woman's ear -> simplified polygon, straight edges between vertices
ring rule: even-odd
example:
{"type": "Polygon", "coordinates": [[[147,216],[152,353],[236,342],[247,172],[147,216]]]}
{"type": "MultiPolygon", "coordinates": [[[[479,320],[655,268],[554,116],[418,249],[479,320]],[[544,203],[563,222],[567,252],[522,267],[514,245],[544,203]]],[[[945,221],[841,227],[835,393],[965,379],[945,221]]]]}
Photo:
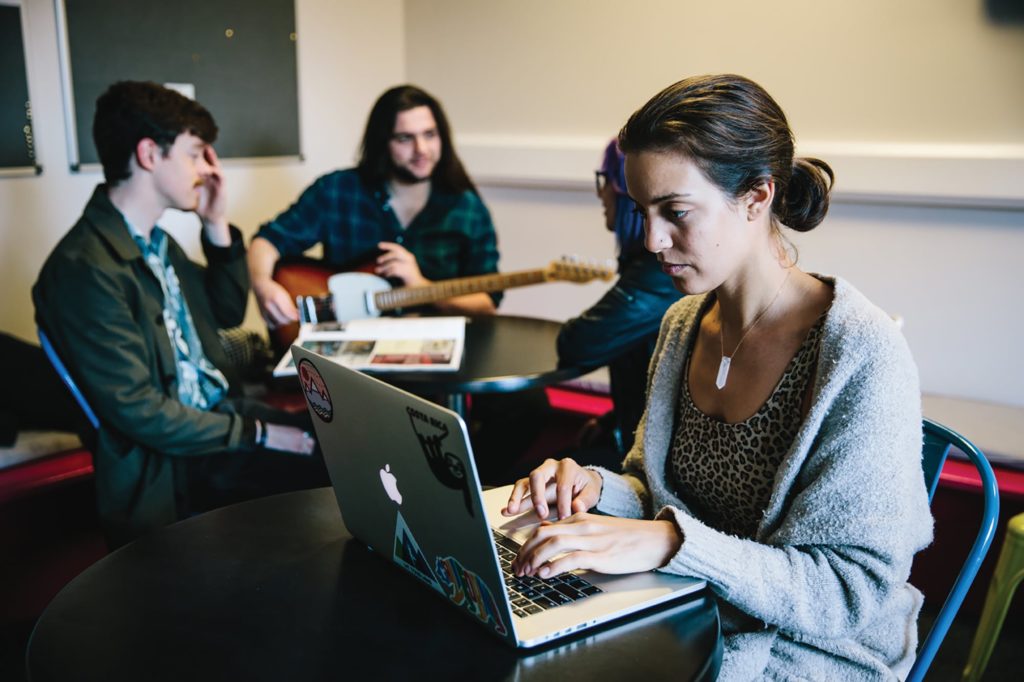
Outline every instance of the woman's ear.
{"type": "Polygon", "coordinates": [[[744,204],[746,211],[748,221],[753,222],[766,214],[770,214],[774,198],[775,188],[774,178],[768,178],[761,181],[756,185],[745,195],[744,204]]]}

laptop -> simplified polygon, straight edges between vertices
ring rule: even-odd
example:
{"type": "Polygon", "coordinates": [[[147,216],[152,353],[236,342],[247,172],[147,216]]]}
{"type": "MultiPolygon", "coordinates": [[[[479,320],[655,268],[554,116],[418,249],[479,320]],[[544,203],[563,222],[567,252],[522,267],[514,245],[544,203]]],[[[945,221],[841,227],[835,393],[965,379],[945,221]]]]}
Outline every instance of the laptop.
{"type": "Polygon", "coordinates": [[[516,577],[506,570],[518,547],[538,523],[532,511],[513,518],[501,516],[512,486],[481,490],[465,423],[456,413],[297,346],[291,349],[343,520],[351,534],[515,647],[532,647],[701,590],[706,585],[702,580],[653,572],[614,576],[584,571],[566,573],[554,580],[516,577]]]}

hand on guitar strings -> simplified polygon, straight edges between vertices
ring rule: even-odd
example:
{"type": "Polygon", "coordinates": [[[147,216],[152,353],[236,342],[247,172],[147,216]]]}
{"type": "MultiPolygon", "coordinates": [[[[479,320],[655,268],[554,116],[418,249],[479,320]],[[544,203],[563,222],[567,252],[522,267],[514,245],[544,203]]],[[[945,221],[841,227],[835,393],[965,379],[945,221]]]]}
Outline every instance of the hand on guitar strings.
{"type": "Polygon", "coordinates": [[[400,279],[405,286],[423,286],[431,283],[422,274],[417,263],[415,256],[402,245],[392,242],[379,242],[378,247],[383,253],[376,260],[375,274],[382,277],[400,279]]]}

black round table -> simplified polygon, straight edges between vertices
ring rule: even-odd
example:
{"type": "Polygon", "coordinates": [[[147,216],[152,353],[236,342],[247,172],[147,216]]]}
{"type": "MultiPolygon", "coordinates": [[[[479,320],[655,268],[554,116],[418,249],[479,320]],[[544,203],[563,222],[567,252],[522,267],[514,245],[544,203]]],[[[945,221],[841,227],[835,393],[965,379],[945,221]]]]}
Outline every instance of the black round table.
{"type": "Polygon", "coordinates": [[[525,680],[714,680],[721,662],[721,638],[716,601],[705,591],[679,602],[538,649],[513,650],[420,583],[352,539],[342,523],[332,491],[326,488],[264,498],[220,509],[161,529],[107,556],[70,582],[43,612],[30,639],[27,655],[29,678],[35,682],[54,680],[525,680]]]}
{"type": "MultiPolygon", "coordinates": [[[[465,398],[466,394],[503,393],[543,387],[580,376],[593,368],[576,366],[559,366],[555,341],[563,324],[552,320],[508,315],[488,315],[466,317],[464,352],[458,371],[397,371],[375,372],[366,369],[368,374],[418,395],[442,397],[450,408],[462,415],[466,415],[465,398]]],[[[291,390],[295,384],[292,376],[274,381],[275,389],[291,390]]]]}
{"type": "Polygon", "coordinates": [[[464,355],[459,370],[454,372],[387,372],[374,375],[412,392],[432,392],[454,394],[507,392],[548,385],[576,377],[586,370],[579,367],[559,367],[556,349],[556,338],[563,324],[550,320],[518,316],[492,315],[466,318],[464,355]]]}

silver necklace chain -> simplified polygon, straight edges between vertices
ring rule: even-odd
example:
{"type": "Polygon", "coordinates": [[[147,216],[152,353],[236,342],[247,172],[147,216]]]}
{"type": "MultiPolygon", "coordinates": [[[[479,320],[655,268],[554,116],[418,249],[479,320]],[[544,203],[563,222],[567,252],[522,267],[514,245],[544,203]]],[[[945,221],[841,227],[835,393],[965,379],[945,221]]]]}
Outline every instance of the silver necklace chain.
{"type": "MultiPolygon", "coordinates": [[[[721,359],[716,379],[716,386],[720,391],[725,387],[727,380],[732,360],[738,352],[743,342],[751,330],[757,325],[779,297],[789,278],[793,269],[789,269],[784,279],[776,293],[771,300],[756,317],[754,320],[744,331],[734,349],[731,356],[726,356],[724,350],[724,324],[721,320],[721,315],[719,312],[720,322],[720,327],[719,332],[721,352],[721,359]]],[[[721,304],[719,301],[719,308],[721,312],[721,304]]]]}

